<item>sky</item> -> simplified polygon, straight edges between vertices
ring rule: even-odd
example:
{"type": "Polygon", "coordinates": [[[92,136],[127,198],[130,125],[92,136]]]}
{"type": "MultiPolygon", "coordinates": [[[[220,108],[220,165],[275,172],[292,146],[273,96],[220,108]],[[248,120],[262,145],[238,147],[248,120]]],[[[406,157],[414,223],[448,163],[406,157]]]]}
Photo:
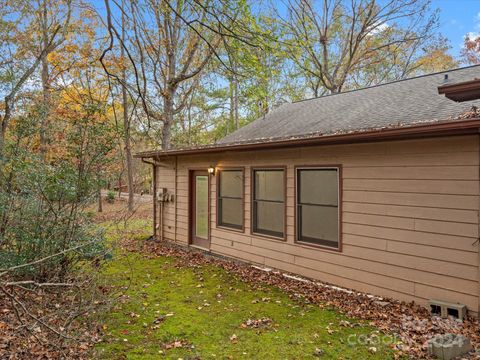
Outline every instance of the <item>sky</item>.
{"type": "Polygon", "coordinates": [[[432,0],[432,7],[440,9],[440,31],[445,37],[449,39],[452,47],[450,51],[452,55],[458,56],[460,52],[464,37],[466,33],[480,34],[480,0],[432,0]]]}
{"type": "MultiPolygon", "coordinates": [[[[436,8],[440,9],[440,27],[438,31],[450,41],[452,48],[449,52],[455,56],[459,56],[463,42],[464,36],[468,33],[480,35],[480,0],[431,0],[432,8],[436,8]]],[[[91,0],[100,13],[104,13],[104,0],[91,0]]],[[[280,0],[279,3],[282,3],[286,0],[280,0]]],[[[254,5],[256,0],[253,0],[254,5]]]]}

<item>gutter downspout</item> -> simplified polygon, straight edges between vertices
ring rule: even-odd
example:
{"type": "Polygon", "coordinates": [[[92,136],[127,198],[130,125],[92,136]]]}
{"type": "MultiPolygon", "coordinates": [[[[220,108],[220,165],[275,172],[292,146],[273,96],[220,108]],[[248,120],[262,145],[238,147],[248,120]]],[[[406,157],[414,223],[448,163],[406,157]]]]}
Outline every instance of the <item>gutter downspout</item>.
{"type": "MultiPolygon", "coordinates": [[[[160,225],[159,223],[160,242],[163,242],[164,238],[164,202],[163,198],[162,199],[162,201],[160,201],[160,214],[159,219],[160,225]]],[[[163,197],[163,192],[162,195],[162,198],[163,197]]]]}
{"type": "Polygon", "coordinates": [[[175,178],[174,185],[174,241],[176,244],[177,240],[177,178],[178,158],[179,157],[175,156],[175,169],[174,174],[175,178]]]}
{"type": "Polygon", "coordinates": [[[153,233],[152,235],[155,240],[157,239],[157,203],[156,199],[157,189],[157,167],[155,163],[153,162],[148,161],[143,158],[141,158],[142,162],[148,164],[152,165],[153,177],[153,194],[152,198],[153,200],[153,233]]]}

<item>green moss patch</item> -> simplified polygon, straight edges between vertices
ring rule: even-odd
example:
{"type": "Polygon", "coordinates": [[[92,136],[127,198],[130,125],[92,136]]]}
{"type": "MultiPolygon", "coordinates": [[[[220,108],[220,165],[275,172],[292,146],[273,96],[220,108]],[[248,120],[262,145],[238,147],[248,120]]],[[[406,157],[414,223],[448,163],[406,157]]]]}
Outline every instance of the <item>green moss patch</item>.
{"type": "Polygon", "coordinates": [[[135,253],[115,257],[103,271],[108,282],[122,289],[122,296],[115,301],[110,311],[99,316],[105,332],[104,342],[97,344],[95,357],[105,359],[279,359],[384,359],[395,358],[389,346],[380,341],[386,336],[366,324],[346,317],[331,309],[327,309],[295,299],[276,288],[245,283],[234,275],[213,265],[182,266],[178,264],[176,258],[163,256],[151,257],[135,253]]]}

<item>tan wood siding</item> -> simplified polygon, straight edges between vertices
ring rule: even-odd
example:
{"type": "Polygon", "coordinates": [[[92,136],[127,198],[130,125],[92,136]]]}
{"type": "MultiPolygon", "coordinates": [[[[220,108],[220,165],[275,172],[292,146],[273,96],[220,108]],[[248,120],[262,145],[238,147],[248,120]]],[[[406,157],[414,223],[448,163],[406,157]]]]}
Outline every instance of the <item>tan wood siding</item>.
{"type": "MultiPolygon", "coordinates": [[[[188,169],[206,168],[212,165],[221,166],[245,167],[245,232],[216,228],[216,177],[212,176],[211,193],[211,251],[250,262],[292,272],[341,286],[408,301],[414,300],[424,305],[429,298],[465,303],[474,314],[479,312],[480,257],[478,241],[479,231],[479,141],[477,136],[457,136],[453,137],[346,145],[337,145],[248,152],[178,156],[175,203],[166,205],[164,234],[168,239],[186,244],[188,240],[188,169]],[[294,167],[300,165],[319,165],[341,164],[343,172],[342,231],[342,252],[331,251],[294,243],[295,208],[294,167]],[[286,231],[286,242],[251,234],[250,203],[250,168],[258,166],[287,166],[286,231]]],[[[175,171],[161,168],[158,174],[158,185],[172,190],[175,183],[175,171]]]]}

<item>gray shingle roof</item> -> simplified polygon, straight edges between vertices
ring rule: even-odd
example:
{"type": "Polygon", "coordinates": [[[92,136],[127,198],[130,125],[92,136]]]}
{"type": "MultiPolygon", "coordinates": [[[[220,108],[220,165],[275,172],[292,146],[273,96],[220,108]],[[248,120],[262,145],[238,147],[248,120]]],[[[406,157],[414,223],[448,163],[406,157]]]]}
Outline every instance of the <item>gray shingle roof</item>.
{"type": "Polygon", "coordinates": [[[220,140],[217,144],[226,144],[258,141],[264,139],[294,137],[317,133],[322,134],[333,134],[339,132],[347,132],[370,128],[380,128],[399,124],[406,125],[427,121],[444,120],[456,117],[463,112],[470,110],[473,105],[480,107],[480,101],[476,100],[462,103],[457,103],[438,94],[438,86],[446,84],[444,75],[448,73],[448,84],[472,80],[480,77],[480,65],[431,74],[371,87],[282,105],[265,116],[251,123],[220,140]]]}

